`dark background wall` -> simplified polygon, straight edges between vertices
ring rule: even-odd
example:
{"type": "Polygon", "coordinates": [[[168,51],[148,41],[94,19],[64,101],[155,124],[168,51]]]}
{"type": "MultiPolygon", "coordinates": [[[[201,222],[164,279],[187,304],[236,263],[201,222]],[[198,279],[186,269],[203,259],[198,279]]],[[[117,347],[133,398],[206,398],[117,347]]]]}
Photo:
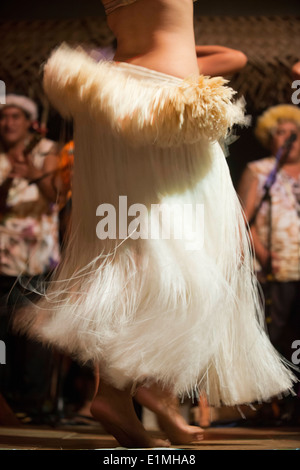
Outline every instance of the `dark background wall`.
{"type": "MultiPolygon", "coordinates": [[[[2,20],[9,19],[34,19],[77,18],[83,16],[88,16],[103,15],[104,11],[100,0],[54,0],[50,2],[38,0],[0,0],[0,17],[2,20]]],[[[234,16],[245,15],[276,15],[283,16],[300,14],[300,0],[233,0],[229,1],[219,0],[215,0],[209,1],[199,0],[195,5],[195,13],[198,15],[230,15],[234,16]]]]}

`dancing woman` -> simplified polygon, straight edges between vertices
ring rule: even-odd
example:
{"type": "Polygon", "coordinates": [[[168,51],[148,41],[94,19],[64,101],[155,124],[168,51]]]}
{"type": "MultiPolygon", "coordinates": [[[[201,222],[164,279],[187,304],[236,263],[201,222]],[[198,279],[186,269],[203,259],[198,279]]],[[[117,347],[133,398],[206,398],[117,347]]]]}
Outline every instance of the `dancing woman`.
{"type": "Polygon", "coordinates": [[[263,315],[252,270],[249,243],[240,206],[232,185],[227,165],[219,143],[235,123],[245,123],[241,105],[231,103],[233,92],[222,78],[209,78],[199,75],[193,27],[193,0],[113,0],[105,3],[108,24],[117,38],[117,50],[113,61],[95,62],[82,51],[62,46],[54,52],[45,67],[44,85],[51,102],[64,116],[73,116],[75,127],[75,161],[73,187],[73,208],[71,234],[63,261],[45,296],[34,309],[30,307],[31,323],[25,315],[18,319],[19,328],[29,330],[30,334],[70,352],[82,361],[92,360],[100,369],[100,384],[91,411],[117,439],[121,445],[140,447],[166,446],[168,442],[151,439],[136,418],[132,404],[132,395],[141,385],[170,391],[175,395],[206,393],[211,405],[249,403],[292,389],[293,376],[269,342],[263,328],[263,315]],[[169,215],[174,223],[169,232],[169,215]]]}

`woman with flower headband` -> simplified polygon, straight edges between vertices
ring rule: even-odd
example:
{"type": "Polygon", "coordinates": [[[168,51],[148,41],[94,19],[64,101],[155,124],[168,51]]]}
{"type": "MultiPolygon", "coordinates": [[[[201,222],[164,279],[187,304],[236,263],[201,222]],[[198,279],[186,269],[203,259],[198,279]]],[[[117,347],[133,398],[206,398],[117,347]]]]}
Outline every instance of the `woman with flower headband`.
{"type": "MultiPolygon", "coordinates": [[[[262,313],[251,265],[251,255],[242,213],[219,142],[225,138],[234,124],[245,122],[242,104],[230,101],[234,93],[222,78],[209,78],[199,74],[193,27],[193,0],[148,0],[104,2],[108,24],[117,38],[117,50],[113,61],[95,62],[82,51],[63,46],[54,52],[45,67],[44,87],[53,105],[66,116],[73,117],[75,126],[75,154],[72,225],[64,259],[45,296],[31,312],[32,321],[19,319],[19,328],[29,329],[31,334],[72,353],[82,361],[92,360],[100,369],[100,385],[90,411],[122,445],[140,447],[167,446],[168,442],[151,439],[136,418],[132,404],[132,395],[150,407],[153,400],[163,408],[164,397],[194,395],[204,391],[212,405],[231,405],[265,399],[292,388],[293,376],[271,345],[263,329],[262,313]],[[126,196],[126,206],[120,196],[126,196]]],[[[172,443],[182,439],[167,426],[172,443]]]]}

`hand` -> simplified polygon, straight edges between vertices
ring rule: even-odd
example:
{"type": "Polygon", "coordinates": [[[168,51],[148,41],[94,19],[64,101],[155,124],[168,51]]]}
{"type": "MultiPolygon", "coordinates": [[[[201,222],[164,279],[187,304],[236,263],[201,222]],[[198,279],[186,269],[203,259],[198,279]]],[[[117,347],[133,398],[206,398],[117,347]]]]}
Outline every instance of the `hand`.
{"type": "Polygon", "coordinates": [[[299,61],[293,65],[292,70],[293,79],[298,80],[300,79],[300,61],[299,61]]]}
{"type": "Polygon", "coordinates": [[[275,275],[279,270],[279,258],[278,254],[274,252],[270,252],[266,250],[263,251],[258,258],[260,265],[261,263],[262,268],[264,271],[268,271],[270,260],[271,258],[272,271],[275,275]]]}
{"type": "Polygon", "coordinates": [[[38,178],[42,175],[42,171],[38,169],[34,166],[31,154],[26,155],[22,154],[12,162],[13,167],[9,177],[13,178],[17,177],[22,178],[29,180],[33,180],[38,178]]]}

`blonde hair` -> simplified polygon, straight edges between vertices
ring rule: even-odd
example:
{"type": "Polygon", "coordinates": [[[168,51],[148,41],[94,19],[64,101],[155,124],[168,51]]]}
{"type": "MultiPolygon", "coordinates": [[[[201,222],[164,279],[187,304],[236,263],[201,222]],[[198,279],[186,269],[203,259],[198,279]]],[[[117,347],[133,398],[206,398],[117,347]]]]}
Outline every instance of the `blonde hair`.
{"type": "Polygon", "coordinates": [[[268,148],[270,143],[270,137],[273,131],[278,125],[280,121],[293,121],[300,129],[300,110],[297,106],[286,104],[282,105],[279,105],[269,108],[258,118],[255,130],[254,132],[256,137],[261,143],[263,146],[268,148]]]}

